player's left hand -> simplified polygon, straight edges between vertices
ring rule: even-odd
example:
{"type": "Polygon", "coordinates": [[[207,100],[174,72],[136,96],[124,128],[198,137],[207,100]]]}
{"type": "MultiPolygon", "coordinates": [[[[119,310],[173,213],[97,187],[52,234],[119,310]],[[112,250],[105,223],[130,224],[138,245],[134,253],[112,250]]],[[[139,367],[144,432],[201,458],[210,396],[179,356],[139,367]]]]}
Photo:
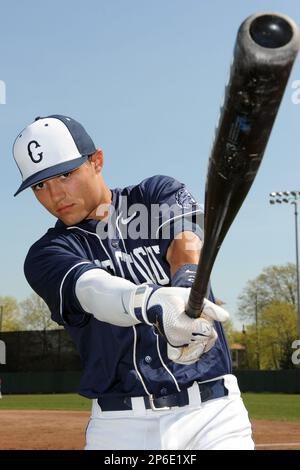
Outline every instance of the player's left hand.
{"type": "Polygon", "coordinates": [[[214,328],[211,335],[211,336],[202,341],[198,341],[193,343],[186,346],[176,348],[171,346],[169,343],[167,346],[167,354],[169,359],[176,363],[184,365],[189,365],[194,363],[198,361],[203,354],[211,349],[214,345],[218,337],[218,336],[214,328]]]}
{"type": "MultiPolygon", "coordinates": [[[[213,320],[225,321],[230,317],[227,311],[207,299],[204,299],[203,308],[201,316],[202,320],[208,321],[212,327],[210,336],[199,336],[196,341],[185,346],[179,347],[174,347],[169,344],[167,346],[167,352],[169,359],[179,364],[186,365],[192,364],[198,361],[203,354],[207,352],[215,345],[218,335],[213,325],[213,320]]],[[[189,296],[190,289],[187,289],[188,293],[187,300],[189,296]]]]}
{"type": "Polygon", "coordinates": [[[185,313],[188,303],[191,288],[173,287],[159,287],[152,291],[148,297],[144,315],[149,323],[153,324],[158,332],[164,337],[170,345],[176,348],[183,347],[195,342],[203,343],[211,338],[215,337],[213,321],[226,321],[229,317],[229,313],[219,306],[204,298],[202,314],[200,318],[191,318],[185,313]]]}

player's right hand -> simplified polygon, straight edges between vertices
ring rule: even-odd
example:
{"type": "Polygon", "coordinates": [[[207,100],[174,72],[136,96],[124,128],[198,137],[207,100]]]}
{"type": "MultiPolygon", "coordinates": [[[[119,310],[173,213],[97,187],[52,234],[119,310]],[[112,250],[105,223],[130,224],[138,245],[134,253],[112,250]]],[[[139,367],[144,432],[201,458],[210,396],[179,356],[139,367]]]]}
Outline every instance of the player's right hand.
{"type": "Polygon", "coordinates": [[[189,318],[185,312],[187,305],[190,292],[190,288],[172,287],[168,287],[154,288],[154,286],[149,286],[152,290],[148,296],[144,310],[143,318],[146,323],[154,325],[160,334],[164,336],[169,344],[176,348],[186,346],[195,342],[202,343],[204,352],[206,344],[216,341],[217,335],[213,325],[213,320],[222,321],[226,321],[229,317],[227,311],[206,299],[204,301],[204,306],[202,316],[196,319],[189,318]]]}

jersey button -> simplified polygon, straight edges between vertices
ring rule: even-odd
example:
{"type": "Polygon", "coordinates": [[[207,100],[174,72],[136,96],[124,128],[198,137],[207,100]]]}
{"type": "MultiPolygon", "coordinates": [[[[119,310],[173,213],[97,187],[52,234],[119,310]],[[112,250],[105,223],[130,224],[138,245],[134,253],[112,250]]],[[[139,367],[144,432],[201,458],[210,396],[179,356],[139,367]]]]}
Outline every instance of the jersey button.
{"type": "Polygon", "coordinates": [[[112,239],[111,244],[114,248],[116,248],[120,245],[119,244],[118,240],[113,240],[112,239]]]}
{"type": "Polygon", "coordinates": [[[163,387],[160,391],[161,396],[162,395],[166,395],[167,393],[167,388],[163,387]]]}
{"type": "Polygon", "coordinates": [[[152,362],[152,357],[150,356],[146,356],[145,358],[145,362],[149,364],[152,362]]]}

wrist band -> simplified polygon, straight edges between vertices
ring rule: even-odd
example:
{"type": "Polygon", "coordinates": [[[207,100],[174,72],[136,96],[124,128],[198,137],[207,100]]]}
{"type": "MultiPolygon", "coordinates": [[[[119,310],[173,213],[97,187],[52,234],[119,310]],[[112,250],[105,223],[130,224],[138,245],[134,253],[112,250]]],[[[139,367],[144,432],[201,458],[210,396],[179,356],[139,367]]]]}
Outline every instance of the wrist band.
{"type": "Polygon", "coordinates": [[[196,264],[185,264],[180,267],[175,273],[171,280],[171,286],[174,287],[191,287],[195,278],[196,273],[198,265],[196,264]]]}

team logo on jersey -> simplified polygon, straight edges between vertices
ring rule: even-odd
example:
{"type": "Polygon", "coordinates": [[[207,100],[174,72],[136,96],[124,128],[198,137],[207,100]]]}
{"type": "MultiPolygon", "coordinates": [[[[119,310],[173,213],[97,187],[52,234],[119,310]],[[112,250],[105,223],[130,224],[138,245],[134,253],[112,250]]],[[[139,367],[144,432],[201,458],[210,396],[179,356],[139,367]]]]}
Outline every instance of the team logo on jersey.
{"type": "Polygon", "coordinates": [[[34,151],[40,147],[42,146],[36,141],[34,140],[29,142],[27,147],[28,153],[31,159],[34,163],[38,163],[42,160],[43,156],[43,152],[35,153],[35,157],[33,154],[33,150],[34,151]],[[36,158],[37,157],[39,158],[36,158]]]}
{"type": "Polygon", "coordinates": [[[180,188],[182,189],[178,190],[175,196],[176,202],[177,203],[179,207],[186,208],[188,208],[194,205],[198,205],[196,201],[190,192],[185,188],[180,188]]]}

